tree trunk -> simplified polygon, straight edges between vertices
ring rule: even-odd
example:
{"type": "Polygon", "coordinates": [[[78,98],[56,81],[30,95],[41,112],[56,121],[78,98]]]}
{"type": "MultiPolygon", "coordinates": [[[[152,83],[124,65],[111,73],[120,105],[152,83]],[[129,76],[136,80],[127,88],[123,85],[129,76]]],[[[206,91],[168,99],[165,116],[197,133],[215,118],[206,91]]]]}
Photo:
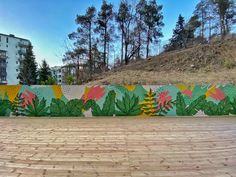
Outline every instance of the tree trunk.
{"type": "MultiPolygon", "coordinates": [[[[141,24],[141,16],[140,14],[139,19],[140,24],[137,25],[139,25],[138,30],[138,42],[139,44],[137,45],[141,46],[141,32],[142,30],[140,26],[141,24]]],[[[139,47],[137,53],[138,51],[138,53],[137,57],[140,58],[141,47],[139,47]]]]}
{"type": "Polygon", "coordinates": [[[92,59],[92,41],[91,37],[92,39],[91,29],[91,25],[90,23],[89,30],[89,60],[90,74],[90,79],[92,75],[92,72],[93,62],[92,59]]]}
{"type": "Polygon", "coordinates": [[[105,28],[104,41],[104,49],[103,53],[104,51],[103,56],[103,63],[105,68],[106,66],[106,54],[107,40],[107,25],[105,28]]]}
{"type": "Polygon", "coordinates": [[[209,41],[211,39],[212,33],[211,18],[210,20],[209,18],[209,41]]]}
{"type": "Polygon", "coordinates": [[[128,53],[128,44],[129,44],[126,40],[125,42],[125,64],[126,66],[129,62],[128,53]]]}
{"type": "Polygon", "coordinates": [[[123,55],[124,42],[123,44],[124,38],[124,34],[122,30],[122,34],[121,45],[121,64],[123,64],[123,57],[124,53],[123,55]]]}
{"type": "Polygon", "coordinates": [[[147,35],[147,40],[146,53],[146,59],[148,59],[149,55],[149,48],[150,38],[149,29],[147,35]]]}
{"type": "Polygon", "coordinates": [[[109,62],[110,50],[110,41],[108,39],[107,44],[107,55],[106,59],[107,57],[107,63],[106,61],[107,65],[108,66],[109,66],[109,62]]]}
{"type": "MultiPolygon", "coordinates": [[[[138,42],[139,44],[137,45],[141,45],[141,31],[139,31],[138,42]]],[[[138,54],[137,56],[140,60],[140,52],[141,50],[139,46],[138,50],[138,54]]],[[[140,30],[140,29],[139,28],[139,30],[140,30]]]]}

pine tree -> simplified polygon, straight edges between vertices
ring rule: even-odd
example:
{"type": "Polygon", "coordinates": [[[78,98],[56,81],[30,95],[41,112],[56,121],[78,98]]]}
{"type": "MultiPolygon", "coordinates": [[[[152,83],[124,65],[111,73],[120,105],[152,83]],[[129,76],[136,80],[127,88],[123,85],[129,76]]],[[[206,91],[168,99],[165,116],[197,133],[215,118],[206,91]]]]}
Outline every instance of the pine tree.
{"type": "Polygon", "coordinates": [[[173,35],[171,39],[170,38],[170,42],[166,47],[165,45],[165,50],[167,51],[174,50],[182,48],[186,48],[186,45],[188,34],[187,30],[185,28],[185,21],[183,16],[181,15],[179,15],[177,23],[175,29],[173,31],[173,35]]]}
{"type": "Polygon", "coordinates": [[[217,13],[219,17],[219,22],[220,26],[221,36],[223,37],[229,32],[231,27],[234,22],[235,19],[234,18],[236,14],[235,8],[235,4],[234,0],[212,0],[212,1],[215,6],[215,10],[217,13]]]}
{"type": "Polygon", "coordinates": [[[138,49],[137,53],[137,57],[140,58],[141,58],[141,52],[143,44],[143,35],[145,31],[144,19],[145,15],[145,8],[147,4],[147,1],[145,0],[139,0],[138,4],[136,6],[136,15],[135,13],[136,19],[135,18],[136,22],[135,33],[136,35],[137,33],[138,43],[140,46],[138,49]]]}
{"type": "Polygon", "coordinates": [[[50,68],[45,59],[44,61],[43,59],[42,64],[39,70],[39,83],[42,84],[44,83],[52,76],[50,68]]]}
{"type": "Polygon", "coordinates": [[[207,19],[207,7],[208,9],[207,4],[208,0],[201,0],[197,5],[194,12],[194,15],[197,16],[200,23],[201,30],[200,31],[200,35],[203,40],[205,38],[205,34],[207,19]]]}
{"type": "Polygon", "coordinates": [[[151,116],[156,116],[158,111],[157,107],[158,109],[158,106],[156,100],[156,93],[152,91],[154,90],[150,89],[150,90],[146,95],[145,93],[145,98],[143,102],[140,103],[141,107],[142,105],[141,110],[142,110],[144,115],[151,116]]]}
{"type": "MultiPolygon", "coordinates": [[[[76,23],[78,26],[77,31],[69,35],[69,37],[71,40],[75,40],[75,50],[77,50],[77,48],[82,48],[84,53],[86,56],[86,60],[88,61],[89,67],[89,74],[91,78],[94,69],[93,68],[93,63],[94,63],[92,55],[92,47],[95,42],[94,43],[93,37],[94,35],[93,34],[95,22],[96,12],[96,8],[92,6],[90,7],[88,7],[85,14],[83,15],[77,15],[76,22],[76,23]]],[[[78,58],[80,53],[77,52],[73,53],[77,55],[78,58]]]]}
{"type": "Polygon", "coordinates": [[[150,45],[155,39],[156,43],[159,39],[159,38],[163,36],[162,31],[161,32],[163,25],[164,27],[163,18],[162,10],[163,6],[161,5],[157,5],[156,0],[152,0],[147,4],[145,6],[144,14],[145,14],[144,18],[144,22],[146,30],[146,58],[150,57],[149,56],[150,45]]]}
{"type": "Polygon", "coordinates": [[[20,84],[33,85],[37,84],[37,75],[38,77],[37,69],[37,65],[34,54],[33,53],[33,46],[31,44],[27,47],[26,51],[26,55],[25,53],[24,58],[21,62],[20,67],[20,72],[18,76],[19,80],[20,80],[20,84]]]}
{"type": "Polygon", "coordinates": [[[96,33],[97,31],[101,38],[101,40],[103,43],[103,63],[104,67],[106,67],[108,63],[107,62],[107,44],[111,38],[112,33],[110,33],[112,29],[112,25],[113,26],[111,22],[112,22],[114,16],[113,9],[113,5],[109,3],[109,5],[106,0],[103,0],[103,2],[99,14],[98,12],[97,24],[96,33]]]}

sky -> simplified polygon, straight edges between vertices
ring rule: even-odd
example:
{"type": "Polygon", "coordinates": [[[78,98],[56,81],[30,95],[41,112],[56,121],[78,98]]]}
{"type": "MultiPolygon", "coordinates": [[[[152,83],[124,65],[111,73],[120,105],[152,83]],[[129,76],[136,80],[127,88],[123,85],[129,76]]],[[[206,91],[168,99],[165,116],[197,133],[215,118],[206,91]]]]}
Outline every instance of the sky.
{"type": "MultiPolygon", "coordinates": [[[[36,56],[37,62],[41,63],[43,59],[47,60],[50,66],[55,66],[62,65],[62,57],[66,49],[68,42],[68,34],[76,30],[75,18],[77,14],[84,14],[87,8],[92,5],[96,7],[99,10],[101,6],[102,0],[0,0],[0,33],[9,34],[13,34],[18,37],[29,39],[32,43],[34,47],[34,52],[36,56]]],[[[163,31],[164,37],[161,39],[164,41],[168,40],[172,35],[173,28],[175,27],[178,16],[182,14],[186,19],[190,18],[195,7],[199,0],[157,0],[157,3],[163,5],[164,25],[163,31]]],[[[109,0],[114,6],[117,10],[120,0],[109,0]]]]}

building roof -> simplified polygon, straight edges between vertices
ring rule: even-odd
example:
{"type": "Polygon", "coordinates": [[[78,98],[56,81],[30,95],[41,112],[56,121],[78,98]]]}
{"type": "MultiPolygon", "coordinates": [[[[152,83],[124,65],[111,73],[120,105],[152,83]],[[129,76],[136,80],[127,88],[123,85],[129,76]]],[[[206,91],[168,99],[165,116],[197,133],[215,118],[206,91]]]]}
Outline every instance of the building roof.
{"type": "Polygon", "coordinates": [[[7,35],[7,34],[0,33],[0,36],[3,36],[10,37],[18,39],[23,40],[30,42],[30,40],[18,37],[14,36],[16,35],[11,34],[7,35]]]}

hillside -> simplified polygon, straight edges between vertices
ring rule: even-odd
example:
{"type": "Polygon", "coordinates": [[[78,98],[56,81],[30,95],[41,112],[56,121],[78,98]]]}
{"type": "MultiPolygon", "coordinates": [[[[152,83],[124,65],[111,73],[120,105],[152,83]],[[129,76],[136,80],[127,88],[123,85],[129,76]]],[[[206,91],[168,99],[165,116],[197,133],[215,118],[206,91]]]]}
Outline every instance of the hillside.
{"type": "Polygon", "coordinates": [[[103,85],[110,84],[170,84],[183,83],[190,84],[197,83],[201,84],[206,83],[212,84],[223,83],[236,83],[236,39],[231,39],[221,42],[215,42],[211,44],[201,45],[196,46],[192,48],[166,53],[160,55],[149,59],[131,63],[127,66],[124,66],[110,71],[94,77],[94,80],[87,85],[105,84],[103,85]]]}

